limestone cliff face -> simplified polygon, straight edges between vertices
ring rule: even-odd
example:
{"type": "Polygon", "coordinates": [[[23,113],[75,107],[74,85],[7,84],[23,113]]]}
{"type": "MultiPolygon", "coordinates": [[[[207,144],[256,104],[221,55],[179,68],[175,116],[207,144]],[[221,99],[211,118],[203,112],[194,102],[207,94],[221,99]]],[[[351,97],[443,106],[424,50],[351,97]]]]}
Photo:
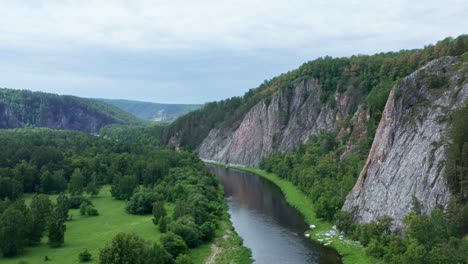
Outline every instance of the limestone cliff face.
{"type": "Polygon", "coordinates": [[[322,130],[329,131],[333,129],[336,114],[340,110],[349,111],[349,106],[343,98],[343,107],[332,108],[320,102],[320,88],[318,83],[314,78],[295,82],[292,87],[280,90],[271,98],[262,100],[247,113],[238,127],[234,128],[214,128],[204,140],[198,150],[199,154],[202,159],[241,165],[258,166],[262,159],[275,152],[288,150],[298,144],[306,141],[312,134],[316,134],[322,130]]]}
{"type": "Polygon", "coordinates": [[[447,57],[432,62],[404,79],[402,83],[396,86],[389,96],[366,163],[353,190],[349,193],[344,206],[345,211],[356,208],[355,219],[359,222],[367,222],[387,214],[395,219],[395,228],[401,227],[404,216],[411,210],[412,198],[414,196],[423,203],[423,212],[430,212],[435,206],[446,206],[449,196],[448,187],[443,176],[447,147],[449,143],[450,114],[456,108],[467,102],[468,94],[468,83],[467,79],[468,63],[458,62],[454,57],[447,57]]]}
{"type": "Polygon", "coordinates": [[[5,103],[0,101],[0,128],[15,128],[20,127],[20,122],[17,120],[8,104],[5,103]]]}

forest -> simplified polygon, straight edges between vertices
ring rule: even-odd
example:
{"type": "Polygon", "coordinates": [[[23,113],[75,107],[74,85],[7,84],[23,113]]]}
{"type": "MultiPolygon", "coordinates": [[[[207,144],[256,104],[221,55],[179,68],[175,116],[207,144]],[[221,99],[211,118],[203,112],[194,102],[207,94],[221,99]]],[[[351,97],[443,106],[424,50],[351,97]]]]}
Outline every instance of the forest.
{"type": "MultiPolygon", "coordinates": [[[[158,242],[146,241],[134,234],[119,233],[101,249],[98,258],[100,263],[141,263],[191,263],[186,255],[189,250],[213,239],[225,209],[222,192],[217,178],[207,171],[203,162],[193,153],[173,151],[141,143],[86,134],[81,132],[44,129],[15,129],[13,130],[0,130],[0,176],[0,250],[4,257],[21,256],[27,247],[36,247],[46,240],[50,248],[67,247],[67,242],[64,238],[69,224],[73,224],[73,216],[69,212],[73,209],[78,210],[80,215],[87,217],[100,217],[100,208],[95,207],[93,197],[97,196],[102,189],[109,189],[113,199],[125,201],[127,214],[151,216],[154,227],[160,234],[158,242]],[[56,197],[55,201],[50,197],[56,197]]],[[[91,260],[90,253],[87,249],[75,257],[84,262],[91,260]]]]}

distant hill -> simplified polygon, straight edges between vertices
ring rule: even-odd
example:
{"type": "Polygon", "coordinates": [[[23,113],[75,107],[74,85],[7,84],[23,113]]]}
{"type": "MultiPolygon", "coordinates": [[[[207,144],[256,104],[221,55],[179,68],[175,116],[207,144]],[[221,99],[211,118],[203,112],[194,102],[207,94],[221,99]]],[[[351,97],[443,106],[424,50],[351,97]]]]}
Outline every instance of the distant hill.
{"type": "Polygon", "coordinates": [[[144,120],[159,122],[171,122],[183,115],[187,113],[198,109],[203,106],[199,104],[165,104],[146,102],[128,100],[112,99],[97,99],[103,102],[113,105],[134,115],[144,120]]]}
{"type": "Polygon", "coordinates": [[[56,129],[63,129],[78,130],[93,133],[99,132],[100,128],[106,125],[113,124],[141,124],[142,120],[114,106],[96,100],[83,98],[72,96],[62,96],[54,94],[24,90],[19,90],[0,88],[0,128],[15,128],[28,126],[45,127],[56,129]]]}

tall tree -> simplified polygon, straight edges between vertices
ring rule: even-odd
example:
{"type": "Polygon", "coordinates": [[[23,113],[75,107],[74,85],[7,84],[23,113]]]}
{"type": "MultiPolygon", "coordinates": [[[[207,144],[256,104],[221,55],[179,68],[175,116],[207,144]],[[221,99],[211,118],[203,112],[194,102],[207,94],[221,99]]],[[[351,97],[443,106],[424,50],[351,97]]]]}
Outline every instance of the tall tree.
{"type": "Polygon", "coordinates": [[[47,195],[39,194],[33,196],[30,206],[30,215],[31,233],[29,238],[31,244],[36,244],[40,243],[42,237],[47,226],[47,221],[50,216],[53,209],[52,203],[47,195]]]}
{"type": "Polygon", "coordinates": [[[19,251],[26,245],[27,241],[26,221],[25,216],[21,211],[17,209],[13,206],[11,206],[4,211],[0,218],[0,249],[4,256],[8,257],[12,257],[18,254],[19,251]]]}
{"type": "Polygon", "coordinates": [[[84,190],[84,186],[85,178],[82,173],[80,169],[76,168],[78,169],[75,169],[70,179],[69,186],[69,192],[73,195],[80,195],[82,194],[84,190]]]}
{"type": "Polygon", "coordinates": [[[59,207],[58,204],[53,211],[51,217],[49,218],[48,229],[48,240],[49,238],[48,244],[52,247],[59,247],[63,245],[64,243],[64,236],[66,228],[65,221],[63,217],[63,213],[59,207]]]}

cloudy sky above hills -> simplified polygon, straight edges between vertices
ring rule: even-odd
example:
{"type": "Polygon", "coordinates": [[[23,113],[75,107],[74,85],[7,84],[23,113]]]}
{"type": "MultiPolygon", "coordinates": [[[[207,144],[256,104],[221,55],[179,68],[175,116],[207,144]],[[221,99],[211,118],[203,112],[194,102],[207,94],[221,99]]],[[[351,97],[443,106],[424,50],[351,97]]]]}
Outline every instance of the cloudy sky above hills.
{"type": "Polygon", "coordinates": [[[464,0],[428,1],[388,1],[354,0],[348,1],[272,0],[200,1],[101,0],[97,1],[35,0],[0,0],[0,73],[0,87],[36,90],[89,97],[120,98],[168,103],[201,103],[242,94],[249,89],[278,74],[296,68],[304,62],[325,55],[344,56],[412,48],[419,48],[447,37],[468,33],[468,2],[464,0]]]}

